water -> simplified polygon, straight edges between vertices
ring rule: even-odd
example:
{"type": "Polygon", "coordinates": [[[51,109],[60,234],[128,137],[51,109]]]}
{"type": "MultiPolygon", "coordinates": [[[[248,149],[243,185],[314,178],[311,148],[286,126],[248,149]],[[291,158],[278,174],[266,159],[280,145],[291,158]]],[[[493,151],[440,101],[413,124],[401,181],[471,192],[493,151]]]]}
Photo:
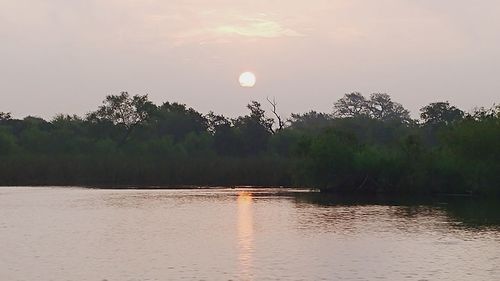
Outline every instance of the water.
{"type": "Polygon", "coordinates": [[[239,189],[193,190],[104,190],[73,188],[18,188],[0,188],[0,280],[278,280],[500,280],[500,205],[495,202],[478,202],[472,199],[437,199],[428,201],[398,202],[385,199],[356,200],[327,196],[315,193],[276,189],[263,190],[239,189]]]}

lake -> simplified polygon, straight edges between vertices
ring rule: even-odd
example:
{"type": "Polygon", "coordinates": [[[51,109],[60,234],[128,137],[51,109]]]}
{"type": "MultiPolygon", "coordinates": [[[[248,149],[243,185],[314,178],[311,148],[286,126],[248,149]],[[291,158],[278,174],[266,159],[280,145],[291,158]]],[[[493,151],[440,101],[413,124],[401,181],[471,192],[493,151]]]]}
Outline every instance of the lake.
{"type": "Polygon", "coordinates": [[[485,201],[469,198],[437,198],[421,200],[395,200],[388,198],[346,198],[303,190],[281,189],[202,189],[180,190],[108,190],[102,189],[30,187],[0,187],[0,280],[286,280],[500,280],[500,203],[493,201],[485,201]]]}

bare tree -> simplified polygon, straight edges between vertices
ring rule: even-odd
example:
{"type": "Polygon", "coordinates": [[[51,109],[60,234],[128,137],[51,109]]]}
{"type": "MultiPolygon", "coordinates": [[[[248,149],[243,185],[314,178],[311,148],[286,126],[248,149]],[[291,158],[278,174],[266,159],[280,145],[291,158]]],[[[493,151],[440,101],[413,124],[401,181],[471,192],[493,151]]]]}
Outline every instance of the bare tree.
{"type": "Polygon", "coordinates": [[[277,112],[277,103],[275,99],[275,97],[274,96],[272,102],[267,96],[267,101],[271,104],[273,113],[276,117],[278,121],[278,130],[276,131],[281,131],[284,127],[284,123],[282,119],[278,113],[277,112]]]}

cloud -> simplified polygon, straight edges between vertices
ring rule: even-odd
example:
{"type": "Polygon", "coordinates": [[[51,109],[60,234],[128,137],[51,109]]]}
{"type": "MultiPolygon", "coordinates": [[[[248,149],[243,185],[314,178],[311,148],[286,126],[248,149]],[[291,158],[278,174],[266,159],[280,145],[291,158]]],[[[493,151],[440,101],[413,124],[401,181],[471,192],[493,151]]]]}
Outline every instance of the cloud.
{"type": "Polygon", "coordinates": [[[176,46],[195,43],[200,44],[215,44],[236,42],[241,40],[270,39],[297,37],[305,36],[305,34],[286,26],[274,19],[269,19],[268,14],[258,14],[254,17],[244,16],[230,16],[213,13],[205,13],[199,19],[200,25],[188,28],[181,28],[168,36],[176,46]]]}
{"type": "Polygon", "coordinates": [[[259,19],[247,19],[245,23],[236,24],[232,24],[220,25],[210,30],[219,35],[225,35],[246,37],[261,38],[267,38],[290,37],[298,37],[304,35],[292,29],[284,27],[275,21],[259,19]]]}

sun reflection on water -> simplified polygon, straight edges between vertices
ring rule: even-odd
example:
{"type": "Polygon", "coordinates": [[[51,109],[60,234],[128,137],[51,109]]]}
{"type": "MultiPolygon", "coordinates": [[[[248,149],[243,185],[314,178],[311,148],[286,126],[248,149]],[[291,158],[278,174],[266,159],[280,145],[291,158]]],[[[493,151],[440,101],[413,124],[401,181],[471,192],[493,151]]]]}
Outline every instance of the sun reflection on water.
{"type": "Polygon", "coordinates": [[[253,264],[254,239],[253,218],[252,202],[253,204],[252,193],[243,191],[238,194],[237,202],[238,210],[238,261],[241,280],[252,280],[253,278],[252,268],[253,264]]]}

